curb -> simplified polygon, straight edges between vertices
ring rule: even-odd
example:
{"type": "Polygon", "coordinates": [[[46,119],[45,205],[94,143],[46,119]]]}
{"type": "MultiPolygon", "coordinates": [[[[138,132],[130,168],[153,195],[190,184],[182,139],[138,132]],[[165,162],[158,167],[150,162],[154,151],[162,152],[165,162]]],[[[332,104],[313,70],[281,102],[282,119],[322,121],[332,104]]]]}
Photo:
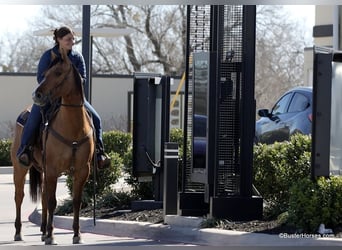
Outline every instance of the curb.
{"type": "Polygon", "coordinates": [[[13,167],[11,166],[0,166],[0,174],[12,174],[13,172],[13,167]]]}
{"type": "MultiPolygon", "coordinates": [[[[193,227],[193,223],[198,223],[200,220],[193,218],[185,218],[181,216],[170,216],[168,220],[171,224],[154,224],[146,222],[122,221],[103,219],[97,219],[94,227],[93,218],[88,218],[80,217],[80,227],[82,232],[122,237],[146,238],[151,239],[182,243],[187,243],[206,246],[342,246],[342,238],[318,238],[311,235],[301,234],[289,235],[291,234],[276,235],[272,235],[260,233],[252,233],[227,230],[213,229],[211,228],[201,229],[193,227]],[[181,226],[180,221],[191,221],[191,223],[187,222],[181,226]]],[[[54,216],[54,226],[58,228],[72,230],[72,217],[64,216],[54,216]]],[[[41,211],[36,208],[29,217],[30,221],[35,224],[40,225],[41,211]]]]}

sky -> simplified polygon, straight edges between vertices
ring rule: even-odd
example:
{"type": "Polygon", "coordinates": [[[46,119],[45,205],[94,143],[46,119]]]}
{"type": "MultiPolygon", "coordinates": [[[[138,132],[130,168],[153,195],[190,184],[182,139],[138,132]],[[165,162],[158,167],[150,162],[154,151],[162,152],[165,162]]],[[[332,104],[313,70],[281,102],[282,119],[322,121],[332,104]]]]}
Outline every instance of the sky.
{"type": "MultiPolygon", "coordinates": [[[[28,29],[29,25],[29,21],[34,17],[39,15],[41,6],[39,5],[6,5],[0,4],[0,36],[7,34],[20,34],[28,29]]],[[[312,39],[312,27],[314,26],[315,16],[315,10],[314,5],[285,5],[284,7],[291,13],[291,17],[296,20],[306,25],[307,34],[304,36],[308,39],[312,39]]]]}
{"type": "Polygon", "coordinates": [[[27,29],[29,19],[36,15],[38,15],[40,6],[38,5],[0,5],[0,34],[2,34],[8,32],[12,33],[21,32],[27,29]]]}
{"type": "MultiPolygon", "coordinates": [[[[33,16],[39,15],[39,11],[40,5],[0,5],[0,34],[1,34],[7,31],[12,32],[10,33],[20,32],[26,29],[28,21],[33,16]]],[[[286,5],[285,7],[290,11],[293,18],[300,20],[304,20],[306,24],[310,27],[311,31],[314,24],[314,6],[306,5],[286,5]]]]}

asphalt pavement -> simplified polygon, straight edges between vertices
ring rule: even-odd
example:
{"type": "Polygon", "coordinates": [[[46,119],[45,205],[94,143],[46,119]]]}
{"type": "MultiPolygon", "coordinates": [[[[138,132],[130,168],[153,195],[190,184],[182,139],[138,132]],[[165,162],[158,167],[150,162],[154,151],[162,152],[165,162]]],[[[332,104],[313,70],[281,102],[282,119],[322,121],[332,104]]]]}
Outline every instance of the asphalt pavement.
{"type": "MultiPolygon", "coordinates": [[[[9,248],[7,247],[21,248],[22,246],[29,247],[24,249],[31,249],[30,246],[34,246],[34,250],[44,246],[44,242],[41,241],[40,224],[40,204],[36,204],[31,201],[28,193],[28,180],[26,180],[25,191],[25,197],[22,206],[22,233],[23,241],[14,241],[14,236],[15,230],[14,226],[15,214],[14,189],[12,167],[0,167],[0,247],[9,248]]],[[[84,248],[96,249],[97,246],[110,248],[114,247],[116,249],[141,246],[148,247],[166,247],[173,246],[180,247],[195,246],[191,244],[166,240],[162,241],[149,238],[140,238],[130,233],[117,235],[114,232],[110,234],[95,232],[101,225],[100,221],[92,232],[88,230],[82,230],[82,239],[84,248]]],[[[63,223],[60,223],[60,218],[56,216],[54,233],[58,246],[69,247],[73,247],[72,242],[73,233],[71,227],[71,218],[67,218],[63,223]]],[[[60,201],[69,195],[65,184],[66,178],[63,176],[59,178],[56,194],[60,201]]]]}
{"type": "MultiPolygon", "coordinates": [[[[167,215],[165,218],[165,224],[154,224],[146,222],[121,221],[106,219],[97,219],[94,224],[93,218],[80,218],[80,226],[83,237],[89,244],[117,244],[121,245],[126,243],[133,245],[155,245],[162,244],[163,246],[168,245],[197,246],[342,246],[342,239],[331,235],[322,236],[318,234],[285,234],[273,235],[258,233],[243,232],[208,228],[204,229],[198,228],[202,218],[173,215],[167,215]],[[101,239],[95,238],[100,237],[101,239]]],[[[29,221],[24,221],[23,232],[31,227],[35,227],[36,233],[33,235],[24,235],[26,239],[32,237],[37,245],[37,237],[40,237],[38,227],[40,223],[40,205],[31,205],[25,206],[24,217],[27,215],[29,221]]],[[[62,235],[67,236],[69,241],[71,241],[72,235],[72,218],[67,216],[55,216],[54,221],[56,238],[57,242],[62,235]]],[[[67,193],[65,185],[65,179],[58,182],[57,197],[65,197],[67,193]]],[[[0,226],[0,245],[12,243],[10,238],[3,241],[4,229],[0,226]]],[[[13,227],[13,236],[14,232],[13,220],[11,221],[11,227],[13,227]]],[[[4,174],[1,174],[1,186],[3,179],[4,174]]],[[[0,167],[0,173],[5,171],[0,167]]],[[[0,213],[1,224],[3,223],[2,218],[0,213]]],[[[7,175],[7,183],[9,177],[7,175]]]]}

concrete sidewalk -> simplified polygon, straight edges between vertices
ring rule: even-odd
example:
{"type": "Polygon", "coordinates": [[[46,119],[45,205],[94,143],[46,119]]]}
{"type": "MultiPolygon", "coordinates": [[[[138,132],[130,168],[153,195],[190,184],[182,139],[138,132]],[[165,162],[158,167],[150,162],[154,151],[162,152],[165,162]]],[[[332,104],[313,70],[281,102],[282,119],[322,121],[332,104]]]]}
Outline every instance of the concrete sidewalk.
{"type": "MultiPolygon", "coordinates": [[[[318,235],[306,234],[289,234],[271,235],[267,234],[242,232],[229,230],[211,229],[201,229],[197,226],[201,219],[194,217],[175,216],[168,215],[165,219],[166,224],[155,224],[144,222],[122,221],[103,219],[96,220],[96,225],[94,226],[93,218],[80,218],[80,226],[82,232],[115,236],[122,237],[144,238],[156,240],[165,240],[173,242],[180,242],[206,246],[342,246],[342,238],[337,238],[333,236],[323,238],[318,235]]],[[[54,222],[55,227],[72,230],[72,218],[67,216],[55,216],[54,222]]],[[[28,219],[35,224],[40,224],[40,216],[41,214],[39,209],[35,209],[28,219]]]]}
{"type": "MultiPolygon", "coordinates": [[[[273,235],[258,233],[252,233],[208,228],[204,229],[199,228],[202,219],[197,217],[189,217],[173,215],[167,215],[165,218],[165,224],[155,224],[144,222],[122,221],[103,219],[97,219],[94,227],[93,218],[80,218],[80,223],[81,231],[85,233],[91,233],[111,236],[140,238],[156,240],[163,240],[173,242],[187,243],[206,246],[342,246],[342,238],[332,236],[324,238],[318,235],[304,234],[285,234],[273,235]]],[[[56,228],[72,230],[72,218],[68,216],[54,216],[54,224],[56,228]]],[[[65,183],[65,177],[61,177],[58,183],[57,196],[59,201],[66,197],[68,192],[65,183]]],[[[40,206],[37,206],[32,213],[29,209],[29,220],[36,225],[40,225],[41,218],[41,213],[40,206]]],[[[0,173],[11,179],[12,167],[0,167],[0,173]]]]}

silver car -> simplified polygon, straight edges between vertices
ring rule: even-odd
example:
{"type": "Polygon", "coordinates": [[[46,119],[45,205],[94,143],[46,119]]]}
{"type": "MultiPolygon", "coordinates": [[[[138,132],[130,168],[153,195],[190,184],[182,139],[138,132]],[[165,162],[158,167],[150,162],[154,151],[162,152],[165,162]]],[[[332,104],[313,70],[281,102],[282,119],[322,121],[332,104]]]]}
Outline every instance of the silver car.
{"type": "Polygon", "coordinates": [[[261,118],[256,122],[255,139],[255,143],[262,143],[271,144],[277,141],[279,142],[289,140],[290,136],[295,133],[307,134],[311,134],[312,124],[312,87],[296,87],[286,92],[280,97],[271,110],[263,109],[258,110],[258,114],[261,118]]]}

